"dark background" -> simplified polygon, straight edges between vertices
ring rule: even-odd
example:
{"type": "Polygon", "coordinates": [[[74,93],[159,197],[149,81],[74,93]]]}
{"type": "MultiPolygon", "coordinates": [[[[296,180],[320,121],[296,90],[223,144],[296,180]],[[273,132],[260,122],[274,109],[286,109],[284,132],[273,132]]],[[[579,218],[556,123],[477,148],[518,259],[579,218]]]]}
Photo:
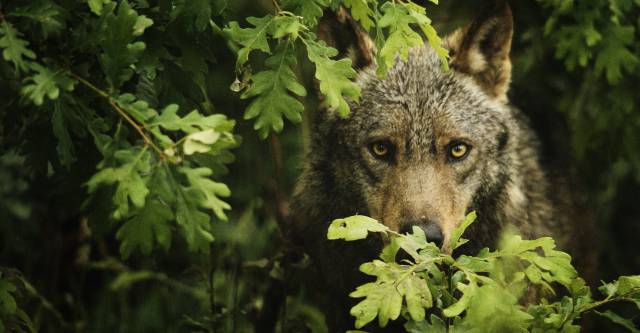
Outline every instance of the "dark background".
{"type": "MultiPolygon", "coordinates": [[[[215,240],[209,254],[191,254],[177,237],[170,252],[155,251],[152,256],[135,255],[124,263],[119,257],[114,224],[97,219],[101,212],[88,209],[84,203],[87,197],[85,182],[93,174],[99,158],[89,138],[73,138],[88,143],[77,147],[78,160],[67,170],[58,166],[55,140],[46,111],[15,104],[15,88],[8,80],[9,65],[0,58],[0,264],[8,273],[24,277],[35,289],[21,291],[20,305],[44,331],[135,332],[204,331],[212,327],[223,332],[246,332],[266,314],[261,310],[271,294],[287,294],[285,310],[275,315],[287,332],[305,331],[305,326],[322,333],[321,313],[305,301],[304,291],[287,282],[291,270],[280,266],[293,260],[282,256],[288,246],[278,222],[279,213],[286,213],[286,200],[290,196],[308,140],[312,115],[317,109],[317,96],[313,93],[312,66],[302,61],[298,74],[308,87],[303,124],[286,123],[282,134],[260,141],[252,127],[254,122],[241,119],[247,104],[228,88],[235,78],[232,69],[236,58],[220,37],[213,37],[210,47],[214,60],[208,62],[207,92],[217,111],[238,120],[237,132],[244,139],[224,180],[232,189],[230,223],[214,223],[215,240]]],[[[514,70],[510,101],[529,116],[543,143],[543,162],[551,170],[567,171],[576,182],[572,194],[584,201],[586,214],[597,221],[598,238],[593,241],[603,248],[599,270],[603,281],[640,272],[640,247],[637,243],[640,232],[640,122],[638,85],[640,66],[622,72],[622,78],[613,85],[595,66],[600,45],[587,49],[593,54],[584,65],[570,66],[567,55],[557,54],[563,42],[579,44],[561,29],[578,25],[587,17],[606,41],[606,29],[612,25],[613,6],[604,1],[576,1],[572,10],[562,15],[552,1],[511,1],[515,22],[512,56],[514,70]],[[544,34],[544,26],[551,15],[557,15],[557,23],[550,33],[544,34]]],[[[470,21],[483,5],[483,1],[443,1],[438,6],[424,3],[441,36],[470,21]]],[[[223,17],[245,24],[244,16],[261,16],[272,10],[270,1],[230,1],[225,12],[212,18],[220,24],[223,17]]],[[[635,27],[633,42],[626,46],[635,55],[639,54],[640,5],[633,4],[618,20],[623,24],[635,27]]],[[[258,54],[253,60],[260,64],[263,58],[258,54]]]]}

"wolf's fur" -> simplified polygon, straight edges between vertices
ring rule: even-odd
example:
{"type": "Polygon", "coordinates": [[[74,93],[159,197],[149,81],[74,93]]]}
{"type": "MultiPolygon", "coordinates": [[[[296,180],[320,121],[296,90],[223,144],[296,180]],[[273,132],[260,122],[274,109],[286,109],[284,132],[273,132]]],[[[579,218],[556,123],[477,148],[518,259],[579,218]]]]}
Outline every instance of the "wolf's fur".
{"type": "MultiPolygon", "coordinates": [[[[350,243],[326,240],[327,226],[333,219],[358,214],[369,215],[395,230],[402,230],[408,225],[436,224],[441,230],[446,244],[452,229],[472,210],[477,211],[478,219],[465,235],[472,241],[464,247],[471,252],[485,246],[493,246],[505,224],[514,225],[526,239],[552,235],[562,248],[580,255],[580,229],[570,223],[571,205],[560,182],[552,183],[539,162],[538,141],[522,112],[508,104],[507,95],[511,69],[509,54],[512,31],[512,20],[509,8],[504,6],[486,14],[470,25],[450,35],[447,42],[452,54],[452,71],[443,72],[435,51],[428,45],[412,50],[407,61],[398,61],[389,71],[387,79],[380,79],[375,74],[375,64],[366,61],[372,59],[366,40],[354,26],[349,26],[357,44],[349,48],[364,65],[356,81],[362,89],[361,102],[351,104],[351,114],[346,120],[330,112],[322,112],[317,116],[310,152],[295,192],[292,208],[295,225],[295,235],[311,256],[317,281],[309,284],[321,289],[327,300],[328,320],[335,331],[351,327],[353,320],[347,316],[352,303],[346,296],[365,278],[358,271],[358,264],[377,256],[381,239],[371,238],[365,241],[350,243]],[[374,140],[386,140],[394,145],[393,159],[382,161],[373,157],[369,145],[374,140]],[[453,141],[465,142],[472,148],[463,161],[451,161],[446,154],[453,141]]],[[[325,39],[335,37],[325,25],[325,39]]],[[[346,21],[342,13],[338,15],[338,23],[346,21]]]]}

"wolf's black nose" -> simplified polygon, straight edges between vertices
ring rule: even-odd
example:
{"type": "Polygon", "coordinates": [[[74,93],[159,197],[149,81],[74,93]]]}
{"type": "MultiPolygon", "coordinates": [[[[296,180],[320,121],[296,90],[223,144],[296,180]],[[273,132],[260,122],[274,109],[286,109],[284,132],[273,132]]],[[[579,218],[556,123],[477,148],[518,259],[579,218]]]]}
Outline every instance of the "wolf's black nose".
{"type": "Polygon", "coordinates": [[[440,227],[436,223],[428,221],[414,221],[416,222],[406,223],[400,228],[400,233],[411,233],[414,226],[420,227],[425,233],[427,241],[435,243],[437,247],[442,247],[444,238],[440,227]]]}

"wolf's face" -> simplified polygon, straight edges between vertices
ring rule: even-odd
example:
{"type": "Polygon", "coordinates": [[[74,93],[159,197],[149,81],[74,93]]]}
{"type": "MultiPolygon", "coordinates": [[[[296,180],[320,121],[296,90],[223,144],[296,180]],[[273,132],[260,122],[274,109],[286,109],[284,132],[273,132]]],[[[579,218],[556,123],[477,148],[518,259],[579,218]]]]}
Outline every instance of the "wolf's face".
{"type": "Polygon", "coordinates": [[[414,225],[423,228],[429,239],[440,244],[447,244],[451,232],[487,193],[504,186],[508,179],[505,166],[509,164],[509,137],[515,124],[509,107],[505,104],[510,68],[508,55],[511,35],[511,19],[508,10],[500,16],[483,19],[484,24],[477,23],[450,36],[448,46],[453,54],[451,64],[454,70],[445,73],[441,69],[437,55],[428,45],[412,51],[407,61],[395,63],[385,79],[377,78],[373,66],[361,70],[358,81],[362,89],[361,103],[351,105],[352,113],[347,120],[328,115],[324,121],[335,137],[336,146],[331,148],[335,154],[334,171],[338,179],[351,178],[346,191],[358,193],[366,213],[398,232],[409,232],[414,225]]]}

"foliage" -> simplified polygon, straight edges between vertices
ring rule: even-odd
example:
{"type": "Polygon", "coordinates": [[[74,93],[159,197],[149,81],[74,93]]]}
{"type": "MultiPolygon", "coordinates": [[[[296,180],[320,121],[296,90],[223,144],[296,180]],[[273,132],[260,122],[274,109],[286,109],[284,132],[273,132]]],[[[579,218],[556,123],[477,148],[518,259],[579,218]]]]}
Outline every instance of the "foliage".
{"type": "MultiPolygon", "coordinates": [[[[361,265],[360,271],[377,279],[373,282],[363,284],[349,295],[355,298],[363,298],[350,312],[355,318],[355,328],[362,328],[377,317],[379,326],[384,328],[390,320],[396,320],[402,316],[406,321],[405,328],[410,332],[576,332],[581,329],[576,322],[583,314],[611,302],[626,301],[640,305],[640,276],[623,276],[611,283],[600,286],[604,299],[594,301],[590,291],[571,264],[571,257],[566,253],[555,249],[555,241],[548,237],[524,241],[520,236],[506,233],[495,251],[484,248],[475,256],[463,255],[453,256],[440,250],[434,243],[428,241],[422,229],[414,227],[411,234],[399,234],[373,219],[362,216],[353,216],[333,221],[327,233],[328,239],[358,240],[366,238],[368,232],[378,232],[390,237],[388,243],[382,250],[379,258],[361,265]],[[397,259],[400,250],[409,255],[409,259],[397,259]],[[533,302],[532,296],[536,297],[537,303],[533,302]],[[427,312],[432,314],[426,319],[427,312]]],[[[454,231],[447,248],[456,249],[466,242],[460,236],[475,219],[475,213],[470,213],[454,231]]],[[[638,331],[632,321],[609,310],[597,313],[634,332],[638,331]]]]}
{"type": "MultiPolygon", "coordinates": [[[[21,273],[0,275],[0,330],[57,332],[198,331],[250,331],[274,308],[281,311],[271,315],[280,332],[325,331],[323,314],[308,303],[306,292],[290,283],[291,272],[305,260],[295,261],[281,230],[286,220],[286,198],[299,169],[299,157],[308,140],[310,117],[320,105],[344,117],[361,96],[350,60],[337,58],[337,50],[317,38],[315,32],[322,13],[343,6],[375,40],[379,76],[398,58],[405,58],[410,47],[427,42],[438,52],[446,69],[447,54],[432,22],[458,22],[442,15],[477,10],[472,3],[394,0],[235,0],[86,0],[2,0],[0,8],[0,265],[19,269],[21,273]],[[301,126],[284,126],[284,118],[301,126]]],[[[638,102],[638,1],[551,1],[541,0],[536,3],[513,2],[518,24],[514,46],[514,91],[534,90],[535,98],[517,98],[532,109],[556,110],[571,129],[571,145],[563,153],[571,151],[589,192],[597,203],[599,218],[614,227],[612,215],[630,210],[617,207],[625,195],[621,187],[640,181],[638,102]],[[538,33],[546,22],[546,34],[538,33]]],[[[429,312],[443,299],[413,275],[404,282],[389,307],[375,313],[385,317],[428,318],[410,325],[443,328],[457,322],[429,312]],[[412,306],[397,316],[398,300],[412,306]]],[[[337,237],[361,238],[375,224],[362,216],[337,227],[337,237]]],[[[619,242],[610,248],[625,256],[612,262],[611,274],[633,271],[640,261],[625,252],[619,242]]],[[[494,286],[458,277],[463,290],[448,293],[458,298],[464,290],[494,295],[494,286]]],[[[536,317],[568,314],[565,302],[526,315],[536,317]]],[[[424,241],[415,233],[410,240],[398,242],[420,254],[424,241]]],[[[511,323],[517,327],[526,314],[509,307],[511,323]]],[[[631,280],[625,278],[607,286],[609,291],[627,288],[631,280]]],[[[624,326],[629,322],[606,309],[602,315],[624,326]]],[[[463,320],[482,320],[484,313],[461,312],[463,320]]],[[[616,229],[615,237],[633,237],[637,232],[616,229]]],[[[548,270],[536,265],[542,286],[548,270]]],[[[376,293],[363,309],[376,309],[376,293]]],[[[369,266],[368,273],[382,272],[378,266],[369,266]]],[[[392,263],[388,253],[381,263],[392,263]]],[[[477,306],[469,295],[469,307],[477,306]]]]}
{"type": "Polygon", "coordinates": [[[555,50],[555,57],[563,62],[568,70],[575,73],[580,83],[562,92],[564,96],[558,101],[558,108],[567,114],[568,123],[571,128],[573,152],[576,159],[584,161],[595,152],[609,146],[611,141],[623,135],[625,140],[619,140],[620,146],[608,152],[607,160],[616,162],[608,164],[607,171],[595,170],[587,164],[583,167],[585,173],[601,172],[607,174],[606,180],[600,181],[596,186],[609,188],[603,190],[598,200],[599,205],[611,199],[612,193],[621,180],[627,176],[640,181],[640,162],[634,152],[637,148],[639,128],[637,120],[629,121],[629,117],[637,119],[633,111],[637,109],[638,95],[630,94],[628,89],[638,83],[640,65],[638,35],[640,27],[637,17],[640,5],[637,1],[556,1],[538,0],[540,4],[546,8],[550,14],[544,25],[544,34],[555,50]]]}

